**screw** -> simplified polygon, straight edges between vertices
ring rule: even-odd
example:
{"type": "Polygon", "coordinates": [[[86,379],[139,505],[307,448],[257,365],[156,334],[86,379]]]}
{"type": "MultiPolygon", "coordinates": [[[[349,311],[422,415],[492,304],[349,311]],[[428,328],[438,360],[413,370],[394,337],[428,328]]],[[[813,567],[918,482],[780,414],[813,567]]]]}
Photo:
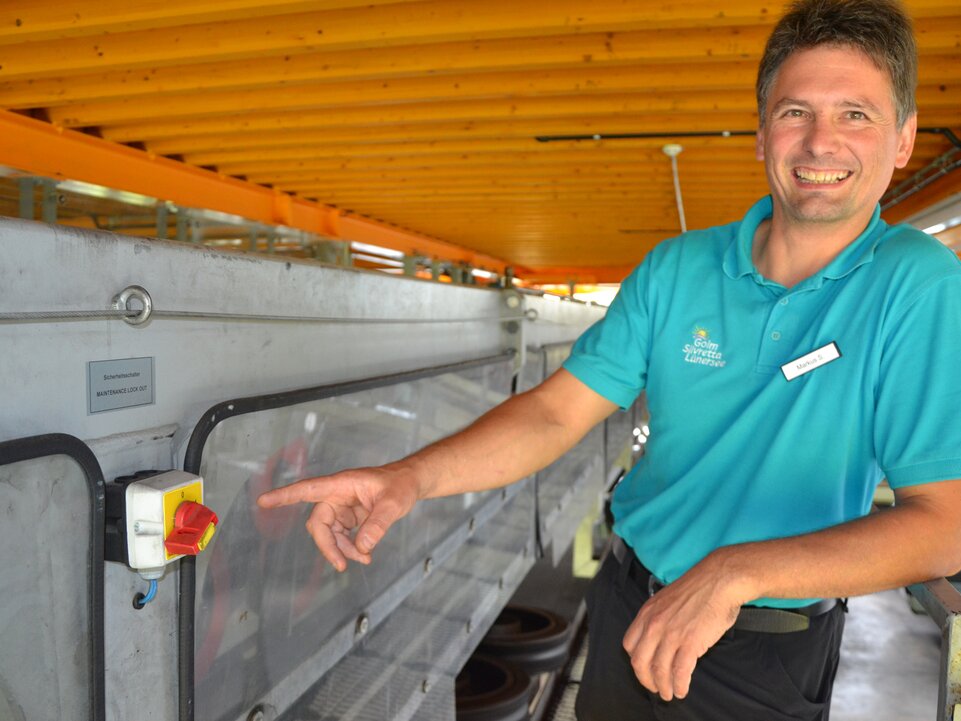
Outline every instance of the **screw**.
{"type": "Polygon", "coordinates": [[[472,633],[473,629],[473,625],[471,620],[466,621],[465,629],[467,634],[469,635],[472,633]]]}
{"type": "Polygon", "coordinates": [[[365,614],[361,614],[357,619],[355,627],[355,636],[362,636],[366,634],[369,629],[369,617],[365,614]]]}
{"type": "Polygon", "coordinates": [[[469,519],[468,528],[469,533],[473,533],[476,527],[476,518],[473,517],[469,519]]]}
{"type": "Polygon", "coordinates": [[[505,582],[503,577],[500,577],[498,581],[498,586],[500,590],[503,590],[505,586],[505,582]]]}
{"type": "Polygon", "coordinates": [[[433,562],[432,558],[428,557],[424,563],[424,576],[429,575],[433,569],[433,562]]]}
{"type": "Polygon", "coordinates": [[[431,685],[429,679],[424,679],[421,688],[423,693],[426,694],[430,691],[431,687],[431,685]]]}
{"type": "Polygon", "coordinates": [[[266,716],[262,707],[258,706],[252,709],[248,715],[247,721],[266,721],[266,716]]]}

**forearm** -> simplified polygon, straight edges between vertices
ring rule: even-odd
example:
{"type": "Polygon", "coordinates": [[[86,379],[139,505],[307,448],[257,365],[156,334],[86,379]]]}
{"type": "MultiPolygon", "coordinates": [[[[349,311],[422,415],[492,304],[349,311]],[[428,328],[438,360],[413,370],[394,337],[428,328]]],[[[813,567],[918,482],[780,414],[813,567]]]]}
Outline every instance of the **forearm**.
{"type": "Polygon", "coordinates": [[[419,498],[430,498],[505,486],[548,465],[578,442],[590,428],[617,407],[588,390],[569,374],[563,371],[534,390],[515,396],[487,413],[465,429],[389,466],[389,470],[397,472],[417,483],[419,498]]]}
{"type": "MultiPolygon", "coordinates": [[[[786,598],[842,597],[866,594],[955,573],[961,565],[961,527],[957,505],[936,503],[922,499],[910,499],[889,510],[810,534],[782,539],[738,545],[719,549],[704,559],[711,571],[729,578],[742,602],[762,597],[786,598]]],[[[957,480],[943,483],[959,485],[957,480]]]]}

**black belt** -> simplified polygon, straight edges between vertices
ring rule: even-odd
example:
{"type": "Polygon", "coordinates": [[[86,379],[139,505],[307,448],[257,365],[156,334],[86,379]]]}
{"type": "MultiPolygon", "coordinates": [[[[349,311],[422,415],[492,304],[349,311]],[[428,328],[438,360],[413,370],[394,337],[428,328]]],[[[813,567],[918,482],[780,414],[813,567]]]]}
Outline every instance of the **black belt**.
{"type": "MultiPolygon", "coordinates": [[[[738,630],[771,633],[789,633],[808,630],[811,618],[817,617],[833,609],[840,602],[835,598],[826,599],[798,608],[777,608],[750,606],[742,606],[733,627],[738,630]]],[[[628,574],[644,587],[651,596],[665,586],[637,559],[633,552],[620,537],[615,535],[612,542],[612,553],[620,565],[626,562],[631,564],[628,574]]]]}

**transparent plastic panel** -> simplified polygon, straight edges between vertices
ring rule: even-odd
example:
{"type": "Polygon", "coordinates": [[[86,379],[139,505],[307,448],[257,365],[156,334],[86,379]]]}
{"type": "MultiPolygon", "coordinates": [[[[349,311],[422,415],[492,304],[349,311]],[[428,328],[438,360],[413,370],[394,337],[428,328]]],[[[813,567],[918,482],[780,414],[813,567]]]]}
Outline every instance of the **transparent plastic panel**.
{"type": "Polygon", "coordinates": [[[92,511],[87,479],[82,467],[69,456],[57,455],[0,466],[0,641],[0,718],[4,721],[32,721],[36,719],[89,720],[95,669],[90,668],[91,638],[90,596],[92,511]]]}
{"type": "Polygon", "coordinates": [[[454,721],[453,680],[533,564],[533,484],[523,480],[512,497],[502,505],[498,496],[487,501],[497,507],[497,512],[477,528],[455,554],[438,566],[377,630],[372,633],[280,718],[284,721],[330,721],[348,719],[359,721],[454,721]]]}
{"type": "Polygon", "coordinates": [[[544,375],[545,361],[545,351],[542,349],[536,349],[528,348],[526,354],[526,359],[520,371],[518,381],[518,392],[524,392],[531,389],[541,383],[545,379],[544,375]]]}
{"type": "Polygon", "coordinates": [[[573,540],[579,521],[593,509],[597,497],[604,489],[604,441],[603,428],[601,423],[591,431],[570,451],[537,475],[537,490],[542,544],[546,547],[549,542],[552,546],[552,556],[555,562],[564,554],[573,540]]]}
{"type": "Polygon", "coordinates": [[[574,343],[562,343],[560,344],[554,344],[543,347],[546,354],[546,376],[549,376],[559,369],[564,362],[569,356],[574,343]]]}
{"type": "Polygon", "coordinates": [[[509,395],[512,365],[507,361],[400,384],[229,418],[220,423],[206,440],[201,471],[205,479],[205,502],[221,516],[220,530],[197,562],[195,621],[195,701],[197,718],[209,721],[238,718],[264,696],[297,697],[353,647],[359,614],[364,613],[371,628],[381,622],[422,582],[424,559],[443,551],[453,531],[464,526],[489,494],[471,494],[421,503],[388,533],[368,568],[354,564],[342,575],[327,566],[304,528],[309,506],[263,511],[254,504],[261,492],[305,477],[330,473],[348,467],[375,465],[395,460],[462,427],[509,395]]]}

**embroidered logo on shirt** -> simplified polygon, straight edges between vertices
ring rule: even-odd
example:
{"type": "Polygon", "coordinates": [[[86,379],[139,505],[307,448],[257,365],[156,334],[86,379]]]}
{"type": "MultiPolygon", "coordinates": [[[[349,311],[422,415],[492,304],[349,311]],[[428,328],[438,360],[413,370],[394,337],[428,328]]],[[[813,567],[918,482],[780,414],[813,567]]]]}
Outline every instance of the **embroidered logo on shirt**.
{"type": "Polygon", "coordinates": [[[711,340],[709,329],[696,325],[692,332],[692,343],[683,345],[684,360],[689,363],[721,368],[727,365],[719,348],[719,344],[711,340]]]}

